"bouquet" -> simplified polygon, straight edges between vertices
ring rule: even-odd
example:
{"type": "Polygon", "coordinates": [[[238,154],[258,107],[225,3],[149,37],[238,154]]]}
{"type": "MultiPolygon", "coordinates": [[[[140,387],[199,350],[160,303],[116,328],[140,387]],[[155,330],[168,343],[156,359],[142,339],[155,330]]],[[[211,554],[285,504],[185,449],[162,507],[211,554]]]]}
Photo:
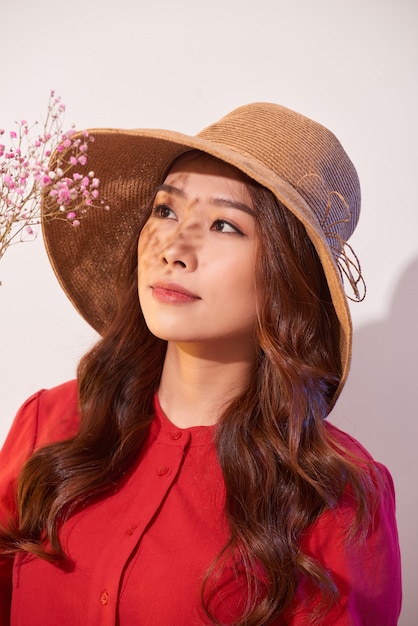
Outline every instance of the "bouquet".
{"type": "Polygon", "coordinates": [[[55,210],[48,213],[47,219],[65,219],[74,227],[78,227],[90,208],[98,204],[107,209],[103,201],[99,201],[99,180],[91,170],[88,174],[77,172],[77,165],[86,173],[89,145],[94,139],[88,132],[76,133],[74,126],[63,133],[63,118],[65,107],[60,98],[51,91],[45,120],[40,131],[34,133],[39,127],[37,122],[30,127],[25,119],[15,123],[17,128],[7,134],[5,130],[0,130],[0,260],[9,246],[15,243],[35,239],[42,220],[40,209],[41,205],[41,197],[44,193],[54,201],[55,210]],[[55,150],[53,169],[50,169],[50,157],[55,150]],[[10,143],[5,146],[6,139],[10,143]]]}

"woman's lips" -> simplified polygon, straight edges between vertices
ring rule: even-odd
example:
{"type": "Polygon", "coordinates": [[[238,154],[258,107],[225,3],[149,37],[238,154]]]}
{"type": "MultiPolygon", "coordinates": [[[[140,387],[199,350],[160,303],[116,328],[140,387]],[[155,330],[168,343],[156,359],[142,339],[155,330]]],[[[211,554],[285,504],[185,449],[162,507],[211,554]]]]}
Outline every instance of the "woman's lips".
{"type": "Polygon", "coordinates": [[[153,297],[159,301],[169,303],[189,303],[201,299],[199,296],[191,292],[180,285],[172,283],[157,283],[151,286],[153,297]]]}

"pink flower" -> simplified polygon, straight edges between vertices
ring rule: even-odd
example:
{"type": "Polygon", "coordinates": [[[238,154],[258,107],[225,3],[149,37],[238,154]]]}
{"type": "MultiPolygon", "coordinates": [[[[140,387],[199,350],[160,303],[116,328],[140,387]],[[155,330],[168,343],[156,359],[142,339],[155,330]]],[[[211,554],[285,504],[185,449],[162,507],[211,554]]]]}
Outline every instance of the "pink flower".
{"type": "Polygon", "coordinates": [[[68,212],[66,217],[67,217],[68,220],[73,221],[76,217],[76,213],[72,211],[71,211],[69,212],[68,212]]]}
{"type": "Polygon", "coordinates": [[[85,165],[87,162],[87,157],[84,155],[82,155],[78,157],[78,161],[81,165],[85,165]]]}
{"type": "Polygon", "coordinates": [[[10,131],[10,137],[13,139],[17,138],[17,135],[15,131],[10,131]]]}
{"type": "MultiPolygon", "coordinates": [[[[57,202],[61,205],[67,204],[69,199],[68,196],[67,192],[64,190],[53,190],[53,196],[51,197],[55,197],[57,198],[57,202]]],[[[52,195],[52,191],[51,190],[50,195],[52,195]]]]}

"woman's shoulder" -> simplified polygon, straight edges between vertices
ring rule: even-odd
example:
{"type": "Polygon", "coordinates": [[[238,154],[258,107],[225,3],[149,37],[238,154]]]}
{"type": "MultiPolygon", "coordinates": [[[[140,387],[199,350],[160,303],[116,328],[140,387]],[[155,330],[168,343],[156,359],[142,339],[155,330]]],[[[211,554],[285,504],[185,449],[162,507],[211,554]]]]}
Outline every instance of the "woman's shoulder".
{"type": "Polygon", "coordinates": [[[80,420],[78,406],[78,388],[76,380],[71,380],[51,388],[39,390],[27,399],[17,413],[12,427],[12,431],[17,428],[31,434],[33,441],[33,448],[36,449],[44,445],[71,437],[77,432],[80,420]]]}
{"type": "MultiPolygon", "coordinates": [[[[331,440],[335,442],[340,452],[347,455],[348,460],[356,465],[364,472],[365,482],[370,490],[378,500],[385,503],[393,510],[395,506],[395,491],[393,478],[388,468],[381,462],[375,459],[365,447],[356,439],[351,435],[341,430],[330,422],[326,422],[326,426],[328,434],[331,440]]],[[[347,498],[343,498],[342,501],[347,503],[347,498]]],[[[349,495],[348,501],[352,501],[351,495],[349,495]]]]}
{"type": "Polygon", "coordinates": [[[42,389],[33,394],[27,401],[27,403],[35,400],[39,404],[39,408],[44,411],[52,411],[59,410],[61,413],[63,409],[71,411],[78,408],[78,387],[77,380],[73,379],[56,386],[46,389],[42,389]]]}
{"type": "Polygon", "coordinates": [[[7,519],[15,514],[15,487],[17,478],[24,464],[36,450],[45,445],[71,438],[78,431],[79,423],[77,381],[70,381],[56,387],[38,391],[28,398],[17,412],[7,437],[0,451],[1,478],[0,483],[0,519],[7,519]]]}
{"type": "Polygon", "coordinates": [[[328,435],[337,445],[341,446],[351,455],[358,458],[359,462],[373,462],[374,460],[372,456],[364,446],[355,438],[332,423],[327,420],[325,424],[328,435]]]}

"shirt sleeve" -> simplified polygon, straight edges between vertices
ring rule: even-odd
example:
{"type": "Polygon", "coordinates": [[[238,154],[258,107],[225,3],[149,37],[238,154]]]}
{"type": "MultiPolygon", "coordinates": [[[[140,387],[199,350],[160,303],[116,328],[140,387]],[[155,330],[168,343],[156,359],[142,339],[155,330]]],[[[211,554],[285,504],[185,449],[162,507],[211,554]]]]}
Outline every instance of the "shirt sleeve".
{"type": "MultiPolygon", "coordinates": [[[[27,400],[17,413],[8,435],[0,452],[0,524],[7,524],[7,521],[16,516],[16,485],[18,476],[22,467],[33,452],[35,446],[38,420],[38,402],[40,391],[27,400]]],[[[12,584],[12,576],[13,558],[0,556],[0,624],[9,625],[12,584]]]]}
{"type": "MultiPolygon", "coordinates": [[[[381,478],[378,489],[378,505],[366,537],[362,539],[347,540],[347,530],[354,520],[355,508],[352,497],[344,495],[336,510],[326,512],[317,520],[303,539],[302,546],[304,552],[324,565],[332,577],[339,591],[339,599],[326,614],[320,623],[325,626],[396,626],[401,608],[401,578],[400,555],[395,514],[395,498],[393,482],[388,470],[380,464],[374,464],[381,478]]],[[[309,617],[318,605],[321,595],[306,581],[302,581],[290,608],[286,612],[286,625],[291,626],[301,626],[309,623],[309,617]]]]}
{"type": "MultiPolygon", "coordinates": [[[[0,452],[0,524],[5,524],[17,515],[16,496],[16,489],[18,477],[24,464],[36,450],[44,445],[70,437],[76,433],[79,425],[77,382],[73,380],[48,390],[40,390],[29,398],[19,410],[12,424],[10,431],[0,452]]],[[[9,625],[9,618],[12,590],[12,578],[13,558],[0,555],[0,624],[5,626],[9,625]]]]}

